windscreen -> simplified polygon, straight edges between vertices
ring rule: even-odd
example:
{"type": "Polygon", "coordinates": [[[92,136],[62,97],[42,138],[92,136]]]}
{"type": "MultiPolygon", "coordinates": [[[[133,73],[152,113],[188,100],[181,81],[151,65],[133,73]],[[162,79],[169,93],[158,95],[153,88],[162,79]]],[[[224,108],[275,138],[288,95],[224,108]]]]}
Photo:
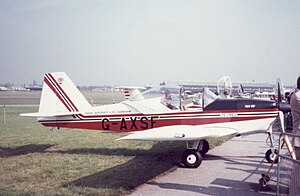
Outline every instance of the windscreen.
{"type": "Polygon", "coordinates": [[[218,96],[207,88],[205,86],[203,93],[203,108],[205,107],[214,101],[219,98],[218,96]]]}
{"type": "Polygon", "coordinates": [[[143,92],[142,93],[145,99],[156,98],[161,97],[161,102],[167,106],[172,109],[178,109],[180,105],[180,88],[179,86],[171,85],[162,85],[164,86],[155,87],[150,89],[143,92]]]}

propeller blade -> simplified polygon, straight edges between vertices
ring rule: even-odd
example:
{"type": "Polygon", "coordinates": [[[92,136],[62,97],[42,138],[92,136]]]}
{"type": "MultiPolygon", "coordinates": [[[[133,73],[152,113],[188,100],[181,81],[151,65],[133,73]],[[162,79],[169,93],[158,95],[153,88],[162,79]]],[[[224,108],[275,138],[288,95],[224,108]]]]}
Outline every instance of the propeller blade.
{"type": "Polygon", "coordinates": [[[280,81],[278,81],[277,86],[277,97],[278,103],[281,103],[282,102],[282,98],[280,85],[280,81]]]}
{"type": "Polygon", "coordinates": [[[277,86],[277,108],[284,113],[290,112],[290,105],[288,103],[282,102],[282,98],[283,86],[281,80],[279,78],[276,80],[277,86]]]}
{"type": "Polygon", "coordinates": [[[241,89],[242,93],[244,93],[244,89],[242,84],[240,84],[241,89]]]}

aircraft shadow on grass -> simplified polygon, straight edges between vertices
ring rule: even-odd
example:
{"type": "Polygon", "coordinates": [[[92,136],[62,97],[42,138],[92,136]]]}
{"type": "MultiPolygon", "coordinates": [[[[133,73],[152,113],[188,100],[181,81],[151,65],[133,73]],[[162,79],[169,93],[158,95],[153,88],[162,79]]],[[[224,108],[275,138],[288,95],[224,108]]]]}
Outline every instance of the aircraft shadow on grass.
{"type": "MultiPolygon", "coordinates": [[[[55,151],[60,153],[81,154],[90,154],[118,156],[135,156],[133,159],[123,164],[92,174],[88,176],[82,177],[66,184],[64,184],[65,187],[74,186],[94,188],[131,190],[145,183],[159,175],[160,175],[174,167],[178,158],[181,151],[172,150],[171,154],[167,149],[163,149],[158,143],[148,150],[118,149],[109,149],[105,148],[97,149],[78,149],[63,151],[55,151]]],[[[210,161],[212,160],[221,159],[226,160],[226,164],[231,165],[247,165],[253,168],[243,172],[248,172],[250,176],[262,169],[264,170],[266,166],[262,165],[262,162],[259,162],[252,160],[257,158],[257,156],[249,156],[237,157],[233,156],[223,157],[208,154],[204,160],[210,161]]],[[[195,190],[193,187],[187,187],[195,190]]],[[[235,168],[227,168],[230,169],[237,169],[235,168]]]]}
{"type": "MultiPolygon", "coordinates": [[[[73,186],[108,189],[121,189],[129,191],[141,185],[171,169],[179,162],[178,158],[184,147],[166,147],[165,144],[157,143],[150,150],[118,148],[114,149],[104,148],[85,148],[65,150],[48,151],[48,149],[55,145],[51,144],[34,144],[26,145],[14,148],[10,148],[0,147],[0,157],[8,157],[24,155],[32,153],[49,153],[72,154],[89,154],[115,156],[133,156],[134,158],[123,164],[86,176],[77,179],[63,185],[64,187],[73,186]]],[[[258,169],[266,169],[267,166],[264,165],[260,162],[254,161],[258,156],[217,156],[208,154],[204,159],[206,161],[212,161],[218,159],[226,160],[226,164],[228,164],[228,169],[237,170],[237,168],[229,166],[244,164],[253,167],[253,170],[242,170],[251,174],[259,172],[258,169]]],[[[206,191],[214,190],[218,191],[219,187],[190,187],[190,185],[178,185],[170,183],[165,184],[155,184],[158,186],[167,187],[171,189],[177,187],[180,189],[189,189],[189,191],[206,193],[206,191]]],[[[227,186],[228,184],[221,183],[227,186]]]]}
{"type": "Polygon", "coordinates": [[[165,149],[159,144],[155,144],[152,148],[148,150],[118,149],[78,149],[66,151],[57,151],[61,153],[82,154],[96,154],[118,156],[134,156],[134,158],[130,160],[123,164],[121,164],[103,171],[97,172],[88,176],[82,177],[73,181],[63,185],[64,187],[73,186],[87,187],[91,188],[112,189],[120,189],[129,191],[148,181],[161,174],[169,170],[174,167],[174,160],[176,160],[181,152],[185,148],[183,148],[178,151],[175,149],[165,149]]]}
{"type": "Polygon", "coordinates": [[[116,148],[115,149],[107,148],[106,148],[78,148],[80,149],[61,150],[49,151],[53,153],[68,154],[89,155],[90,154],[98,155],[115,156],[140,156],[145,154],[148,152],[149,154],[149,150],[137,149],[116,148]]]}
{"type": "Polygon", "coordinates": [[[47,149],[53,147],[51,146],[55,146],[51,144],[31,144],[27,145],[21,146],[14,148],[4,147],[0,147],[0,157],[8,157],[24,155],[32,153],[44,153],[47,149]]]}

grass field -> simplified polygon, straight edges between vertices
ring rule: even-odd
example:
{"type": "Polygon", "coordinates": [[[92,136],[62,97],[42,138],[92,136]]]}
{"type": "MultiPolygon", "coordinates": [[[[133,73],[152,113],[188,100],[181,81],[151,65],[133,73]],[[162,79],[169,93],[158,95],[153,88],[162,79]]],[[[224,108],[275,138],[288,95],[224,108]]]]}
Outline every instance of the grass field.
{"type": "MultiPolygon", "coordinates": [[[[0,195],[126,195],[140,185],[157,176],[176,169],[175,163],[179,161],[182,152],[185,148],[185,143],[179,142],[172,143],[166,142],[161,143],[145,142],[123,141],[114,140],[124,135],[120,133],[105,133],[107,132],[68,129],[54,130],[41,126],[34,118],[19,117],[19,113],[36,112],[39,106],[10,105],[5,107],[6,111],[6,123],[3,122],[3,106],[1,106],[0,113],[0,195]]],[[[211,144],[215,145],[221,141],[211,141],[211,144]]]]}

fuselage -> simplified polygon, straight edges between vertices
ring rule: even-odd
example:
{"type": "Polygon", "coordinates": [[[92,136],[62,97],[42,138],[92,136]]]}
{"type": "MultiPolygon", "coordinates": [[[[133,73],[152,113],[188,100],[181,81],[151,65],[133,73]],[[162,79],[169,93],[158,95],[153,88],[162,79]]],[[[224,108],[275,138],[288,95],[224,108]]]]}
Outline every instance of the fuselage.
{"type": "Polygon", "coordinates": [[[44,126],[70,128],[74,128],[98,130],[122,132],[129,132],[138,131],[166,126],[183,125],[199,126],[200,125],[208,125],[212,126],[217,124],[221,124],[224,126],[238,127],[240,129],[252,129],[256,130],[265,129],[278,117],[278,110],[274,101],[266,101],[250,99],[217,99],[202,110],[190,111],[174,110],[170,110],[163,106],[152,112],[139,112],[139,110],[145,111],[144,109],[153,105],[150,100],[144,101],[138,101],[132,102],[128,101],[110,105],[93,107],[92,111],[83,111],[79,114],[69,116],[40,118],[39,120],[44,126]],[[244,122],[246,126],[242,126],[244,122]]]}

